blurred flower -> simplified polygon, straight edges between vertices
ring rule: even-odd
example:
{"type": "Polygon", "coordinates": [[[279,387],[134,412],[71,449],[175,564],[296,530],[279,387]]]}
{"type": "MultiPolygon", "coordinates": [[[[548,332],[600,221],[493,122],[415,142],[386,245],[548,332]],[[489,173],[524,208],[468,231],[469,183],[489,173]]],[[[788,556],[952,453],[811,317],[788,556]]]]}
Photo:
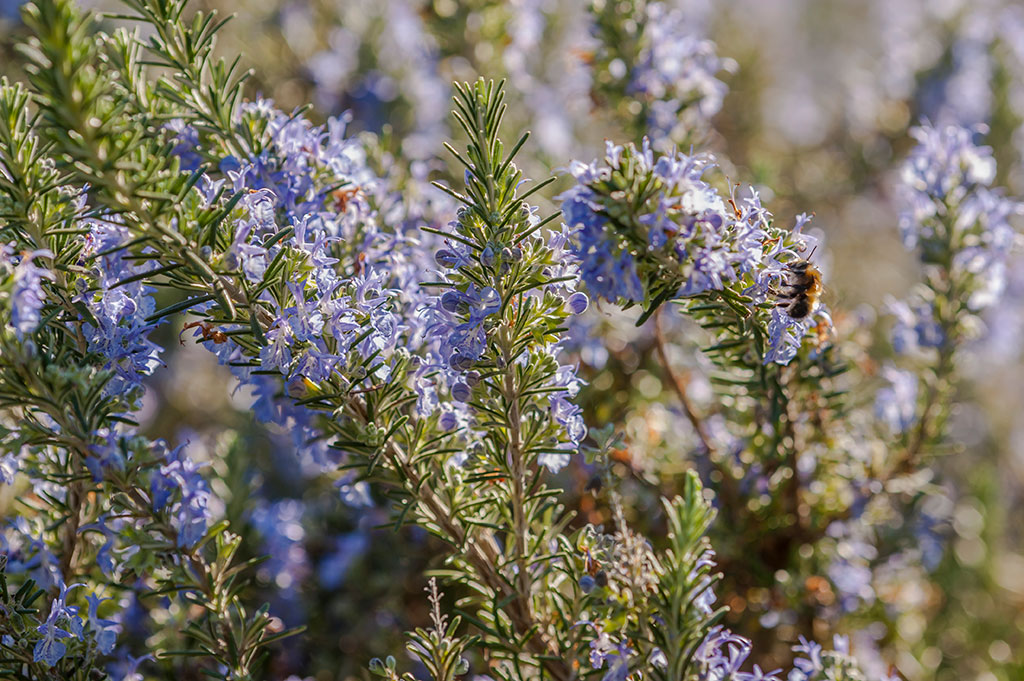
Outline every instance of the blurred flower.
{"type": "Polygon", "coordinates": [[[13,286],[11,294],[11,323],[20,339],[35,331],[41,321],[40,313],[45,301],[45,295],[42,288],[42,281],[46,279],[53,280],[54,276],[52,272],[35,264],[38,258],[53,258],[53,253],[45,249],[23,252],[16,259],[12,254],[11,247],[0,249],[0,263],[13,267],[13,286]]]}
{"type": "Polygon", "coordinates": [[[880,421],[887,425],[892,433],[897,435],[907,432],[916,421],[918,385],[918,377],[913,372],[899,369],[891,365],[886,365],[882,370],[882,374],[888,385],[877,392],[875,406],[876,414],[880,421]]]}

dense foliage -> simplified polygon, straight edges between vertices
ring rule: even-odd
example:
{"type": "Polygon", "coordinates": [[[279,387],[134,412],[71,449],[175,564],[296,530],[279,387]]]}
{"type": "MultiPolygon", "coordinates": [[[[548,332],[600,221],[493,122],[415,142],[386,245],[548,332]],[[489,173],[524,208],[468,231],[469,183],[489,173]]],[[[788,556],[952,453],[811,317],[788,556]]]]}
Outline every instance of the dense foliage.
{"type": "MultiPolygon", "coordinates": [[[[220,14],[177,0],[122,0],[106,13],[69,0],[0,4],[3,51],[17,54],[0,86],[0,678],[50,680],[431,678],[706,681],[1020,678],[1024,632],[1020,537],[1001,530],[997,509],[1015,495],[994,429],[981,435],[977,422],[1016,410],[991,398],[992,363],[1019,364],[1019,191],[1020,140],[1024,15],[1011,5],[944,17],[907,2],[880,17],[940,33],[952,46],[934,61],[892,47],[886,81],[848,110],[829,157],[800,164],[757,133],[730,98],[729,81],[751,98],[756,73],[746,52],[727,59],[709,38],[712,11],[686,3],[596,0],[592,3],[464,2],[286,3],[274,10],[282,27],[246,44],[220,14]],[[836,294],[844,259],[868,260],[870,243],[835,248],[821,216],[846,191],[861,211],[878,185],[894,209],[879,228],[906,250],[905,292],[856,307],[836,294]],[[331,118],[304,107],[282,111],[259,91],[312,98],[331,118]],[[287,60],[258,53],[279,38],[290,44],[287,60]],[[786,167],[820,179],[794,183],[786,167]]],[[[809,96],[802,128],[777,126],[798,147],[828,136],[809,96]]],[[[723,24],[741,31],[744,0],[734,0],[723,24]]]]}

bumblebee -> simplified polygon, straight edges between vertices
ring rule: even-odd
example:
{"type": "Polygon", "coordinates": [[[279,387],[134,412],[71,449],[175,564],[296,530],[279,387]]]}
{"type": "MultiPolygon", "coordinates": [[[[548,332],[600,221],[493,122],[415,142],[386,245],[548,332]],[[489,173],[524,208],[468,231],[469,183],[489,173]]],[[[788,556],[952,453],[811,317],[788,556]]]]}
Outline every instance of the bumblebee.
{"type": "Polygon", "coordinates": [[[781,290],[777,292],[778,306],[784,308],[790,317],[796,320],[804,319],[817,309],[824,290],[820,271],[809,260],[799,259],[786,265],[786,277],[781,290]]]}

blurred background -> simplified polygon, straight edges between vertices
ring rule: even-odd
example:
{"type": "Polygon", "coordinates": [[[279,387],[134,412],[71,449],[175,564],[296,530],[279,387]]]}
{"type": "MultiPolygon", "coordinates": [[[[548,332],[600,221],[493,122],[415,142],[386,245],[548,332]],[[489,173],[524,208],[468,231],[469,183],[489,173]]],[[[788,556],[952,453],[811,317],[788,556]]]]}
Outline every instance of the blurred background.
{"type": "MultiPolygon", "coordinates": [[[[902,298],[919,277],[915,259],[902,248],[893,198],[899,164],[913,144],[907,130],[921,120],[988,126],[983,136],[999,163],[998,182],[1018,197],[1024,190],[1024,5],[993,0],[685,0],[665,3],[661,39],[671,44],[691,40],[716,54],[711,74],[696,84],[708,106],[677,143],[716,153],[721,166],[719,182],[753,184],[780,224],[789,225],[798,213],[813,213],[812,229],[825,241],[824,269],[839,337],[868,375],[886,356],[874,324],[889,297],[902,298]]],[[[728,572],[719,596],[734,609],[729,624],[759,644],[753,659],[770,668],[788,664],[788,644],[803,635],[850,634],[857,655],[873,670],[897,669],[907,680],[1010,681],[1024,678],[1024,383],[1021,356],[1024,327],[1024,263],[1017,263],[1006,300],[993,311],[968,358],[944,453],[937,459],[923,516],[933,521],[912,530],[910,554],[864,555],[860,544],[837,537],[828,563],[809,555],[786,568],[749,580],[734,560],[744,547],[714,538],[728,572]]],[[[616,86],[616,64],[596,18],[618,4],[577,0],[196,0],[191,7],[236,15],[223,31],[218,49],[255,69],[248,89],[287,111],[311,102],[314,121],[350,112],[352,129],[374,135],[387,156],[442,173],[448,168],[441,142],[457,137],[448,114],[452,79],[508,78],[507,138],[534,132],[520,156],[527,175],[540,179],[578,159],[589,161],[603,153],[604,139],[639,142],[650,120],[616,86]]],[[[148,434],[188,442],[191,456],[210,460],[224,514],[272,559],[260,566],[254,603],[269,599],[277,616],[310,629],[273,660],[272,678],[364,679],[367,660],[401,650],[401,632],[427,621],[423,571],[437,566],[438,545],[411,530],[391,531],[386,507],[354,508],[296,466],[291,437],[256,424],[249,415],[250,396],[232,391],[231,378],[205,349],[175,342],[182,321],[162,326],[167,371],[157,372],[142,415],[148,434]]],[[[659,493],[672,493],[695,445],[652,349],[652,329],[634,327],[636,316],[594,305],[574,333],[572,356],[591,385],[581,394],[592,429],[613,423],[626,435],[610,469],[637,529],[649,531],[659,493]]],[[[712,399],[695,329],[671,317],[665,320],[672,363],[690,376],[692,397],[701,406],[712,399]]],[[[563,473],[567,504],[578,508],[580,523],[609,520],[606,502],[583,490],[594,471],[580,460],[563,473]]],[[[13,45],[21,32],[16,0],[0,0],[0,71],[20,76],[13,45]]],[[[171,621],[179,612],[148,605],[150,621],[171,621]]],[[[139,627],[140,648],[162,633],[139,627]]],[[[564,179],[540,200],[548,210],[564,179]]],[[[904,518],[875,522],[876,535],[890,521],[895,532],[904,518]]],[[[89,1],[86,5],[109,10],[115,3],[89,1]]]]}

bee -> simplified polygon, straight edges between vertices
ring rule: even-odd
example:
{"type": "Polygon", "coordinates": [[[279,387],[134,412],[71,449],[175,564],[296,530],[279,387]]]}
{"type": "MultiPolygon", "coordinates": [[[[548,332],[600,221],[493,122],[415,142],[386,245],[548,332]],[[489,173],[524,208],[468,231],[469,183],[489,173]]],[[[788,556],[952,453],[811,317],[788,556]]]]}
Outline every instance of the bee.
{"type": "Polygon", "coordinates": [[[822,283],[821,271],[807,259],[800,259],[785,265],[786,277],[781,290],[776,292],[778,300],[778,306],[784,308],[790,317],[796,320],[804,319],[818,308],[824,289],[822,283]]]}

